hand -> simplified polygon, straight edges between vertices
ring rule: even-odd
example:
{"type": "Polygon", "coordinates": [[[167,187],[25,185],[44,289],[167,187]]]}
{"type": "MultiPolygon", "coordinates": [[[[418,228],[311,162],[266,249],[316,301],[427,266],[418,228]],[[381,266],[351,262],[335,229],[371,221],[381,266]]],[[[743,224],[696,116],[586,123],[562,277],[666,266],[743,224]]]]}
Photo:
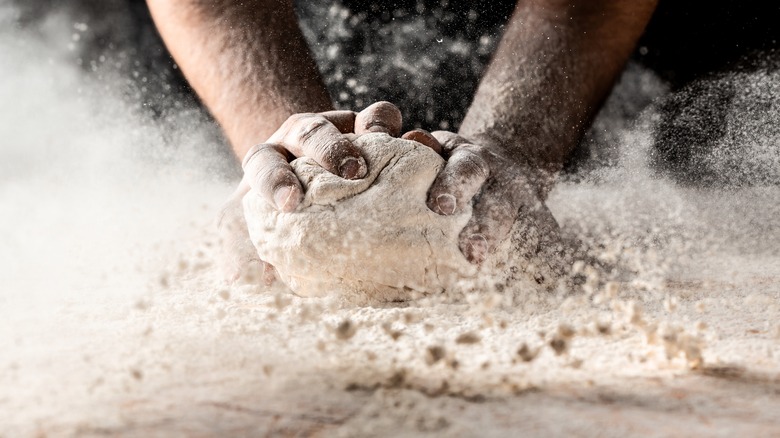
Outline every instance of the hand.
{"type": "Polygon", "coordinates": [[[289,163],[292,159],[308,155],[324,168],[347,179],[360,179],[367,173],[367,166],[359,151],[344,134],[351,133],[385,132],[392,136],[399,136],[402,120],[399,109],[388,102],[378,102],[357,113],[350,111],[331,111],[317,114],[311,113],[291,115],[265,143],[252,147],[247,153],[243,161],[244,177],[236,190],[225,204],[219,218],[218,225],[223,253],[221,260],[223,273],[228,281],[234,282],[240,279],[252,283],[261,278],[266,285],[272,284],[275,278],[275,271],[273,267],[259,259],[249,236],[242,203],[243,196],[252,188],[278,211],[289,212],[295,210],[303,198],[303,190],[289,163]]]}
{"type": "Polygon", "coordinates": [[[473,200],[473,214],[459,236],[459,247],[468,260],[475,264],[481,264],[502,240],[506,238],[516,220],[527,221],[526,232],[534,235],[534,240],[540,248],[535,248],[530,251],[540,252],[560,241],[557,222],[543,202],[545,182],[543,174],[531,168],[522,157],[514,156],[501,147],[491,148],[474,144],[459,135],[445,131],[436,131],[431,134],[441,145],[443,155],[448,162],[430,188],[427,204],[432,211],[442,215],[452,215],[460,211],[473,200]]]}
{"type": "Polygon", "coordinates": [[[258,256],[255,248],[250,238],[243,208],[243,197],[250,189],[245,177],[223,206],[217,221],[217,226],[220,240],[218,247],[221,253],[217,259],[219,263],[224,279],[231,283],[241,281],[252,284],[257,284],[260,279],[266,286],[270,286],[275,280],[275,271],[273,266],[262,261],[258,256]]]}

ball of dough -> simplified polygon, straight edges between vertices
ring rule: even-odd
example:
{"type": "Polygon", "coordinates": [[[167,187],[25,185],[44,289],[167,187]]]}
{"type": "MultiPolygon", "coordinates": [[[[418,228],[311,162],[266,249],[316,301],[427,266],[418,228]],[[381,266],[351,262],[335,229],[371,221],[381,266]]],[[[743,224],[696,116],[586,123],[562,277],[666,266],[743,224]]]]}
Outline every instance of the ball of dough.
{"type": "Polygon", "coordinates": [[[252,190],[243,199],[250,235],[261,259],[275,266],[281,280],[295,293],[302,296],[319,296],[336,294],[353,298],[360,297],[381,301],[403,300],[447,289],[463,278],[473,277],[478,270],[467,261],[458,248],[458,235],[471,216],[471,206],[452,216],[437,215],[426,206],[427,191],[446,162],[436,152],[420,143],[391,137],[385,134],[375,133],[352,138],[353,142],[362,152],[368,166],[367,177],[357,180],[345,180],[325,170],[308,157],[296,159],[291,164],[305,191],[304,200],[294,212],[280,213],[252,190]]]}

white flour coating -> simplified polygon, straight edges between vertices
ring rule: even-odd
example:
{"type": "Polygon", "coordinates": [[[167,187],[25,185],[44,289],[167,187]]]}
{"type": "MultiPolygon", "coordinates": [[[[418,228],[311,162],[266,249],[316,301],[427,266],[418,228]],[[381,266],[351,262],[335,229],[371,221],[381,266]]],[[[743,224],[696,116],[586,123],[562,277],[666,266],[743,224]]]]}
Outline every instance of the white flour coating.
{"type": "Polygon", "coordinates": [[[421,294],[439,292],[450,287],[461,278],[474,276],[477,270],[464,258],[457,245],[458,235],[471,216],[471,206],[452,216],[442,216],[430,211],[426,204],[428,190],[445,161],[431,149],[416,142],[393,138],[385,134],[367,134],[354,138],[354,144],[361,149],[368,164],[369,172],[364,179],[349,181],[333,175],[308,158],[296,159],[292,165],[306,192],[304,201],[294,213],[279,213],[253,191],[244,198],[245,213],[251,236],[261,258],[275,266],[282,281],[296,294],[306,296],[337,294],[354,298],[364,296],[373,300],[386,301],[412,298],[421,294]]]}

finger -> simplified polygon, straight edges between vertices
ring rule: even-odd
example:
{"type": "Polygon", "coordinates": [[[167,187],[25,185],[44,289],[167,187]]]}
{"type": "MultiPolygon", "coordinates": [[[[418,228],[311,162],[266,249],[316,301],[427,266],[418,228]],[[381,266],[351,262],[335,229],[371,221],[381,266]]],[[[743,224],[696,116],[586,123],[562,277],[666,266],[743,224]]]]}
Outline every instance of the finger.
{"type": "Polygon", "coordinates": [[[393,104],[385,101],[381,101],[373,104],[357,114],[355,121],[355,133],[360,134],[374,132],[383,132],[395,137],[400,136],[402,125],[402,116],[400,110],[393,104]]]}
{"type": "Polygon", "coordinates": [[[286,158],[286,152],[281,146],[272,144],[261,144],[250,149],[243,162],[243,167],[247,184],[256,191],[271,205],[277,210],[283,212],[291,212],[299,205],[303,198],[303,191],[299,181],[286,158]]]}
{"type": "Polygon", "coordinates": [[[270,265],[260,260],[250,238],[243,210],[242,200],[244,195],[249,191],[249,186],[244,181],[224,205],[218,218],[217,224],[221,254],[218,258],[218,264],[226,281],[232,283],[242,280],[255,283],[257,279],[262,279],[264,284],[270,286],[275,280],[275,269],[270,265]]]}
{"type": "Polygon", "coordinates": [[[335,110],[319,113],[319,114],[334,125],[342,134],[354,133],[355,121],[357,113],[353,111],[343,110],[335,110]]]}
{"type": "Polygon", "coordinates": [[[404,134],[401,138],[408,140],[416,141],[420,143],[433,149],[436,153],[441,154],[442,150],[442,147],[438,140],[434,137],[427,131],[420,129],[415,129],[404,134]]]}
{"type": "Polygon", "coordinates": [[[491,177],[483,187],[478,199],[475,204],[471,218],[460,234],[459,241],[460,249],[469,261],[475,264],[481,264],[500,242],[506,238],[514,223],[521,209],[530,211],[546,207],[534,196],[535,192],[529,183],[522,179],[516,178],[509,181],[500,181],[491,177]]]}
{"type": "Polygon", "coordinates": [[[442,154],[447,158],[456,148],[462,144],[468,143],[468,141],[464,138],[459,135],[449,131],[434,131],[430,134],[437,139],[442,146],[442,154]]]}
{"type": "Polygon", "coordinates": [[[269,143],[278,143],[297,157],[306,156],[310,157],[327,170],[346,179],[359,179],[367,174],[367,165],[359,150],[343,135],[340,129],[323,116],[318,114],[297,114],[290,117],[274,135],[269,139],[269,143]]]}
{"type": "Polygon", "coordinates": [[[467,146],[460,146],[448,160],[444,168],[439,174],[430,189],[427,204],[431,210],[441,215],[450,215],[461,212],[483,185],[489,175],[489,168],[487,162],[474,150],[467,146]]]}

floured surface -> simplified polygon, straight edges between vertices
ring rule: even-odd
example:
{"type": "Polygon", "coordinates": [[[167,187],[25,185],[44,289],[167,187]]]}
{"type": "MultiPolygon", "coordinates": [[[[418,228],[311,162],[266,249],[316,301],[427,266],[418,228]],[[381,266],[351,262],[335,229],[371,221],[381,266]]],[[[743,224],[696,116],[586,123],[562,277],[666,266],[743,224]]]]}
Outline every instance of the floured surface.
{"type": "Polygon", "coordinates": [[[196,134],[203,120],[182,118],[173,133],[129,112],[119,101],[81,80],[41,44],[30,47],[5,37],[0,42],[2,112],[0,162],[0,243],[0,436],[172,436],[279,435],[534,436],[665,436],[677,434],[715,436],[772,436],[780,434],[780,257],[779,188],[762,186],[729,191],[682,189],[649,173],[644,159],[650,131],[644,123],[621,130],[620,164],[601,173],[597,183],[562,184],[552,195],[550,205],[562,225],[593,246],[594,256],[632,268],[635,273],[620,284],[603,285],[592,271],[585,274],[595,289],[567,297],[528,295],[509,308],[495,293],[474,294],[461,304],[429,302],[371,307],[347,306],[325,298],[304,299],[248,286],[228,288],[219,284],[212,262],[214,216],[231,185],[208,180],[212,162],[196,134]],[[174,160],[151,160],[137,149],[170,141],[188,145],[174,160]],[[41,55],[11,69],[12,62],[33,53],[41,55]]]}
{"type": "Polygon", "coordinates": [[[484,303],[398,308],[337,308],[324,300],[262,295],[251,289],[223,291],[203,279],[207,272],[187,269],[167,279],[169,288],[156,287],[136,303],[82,303],[65,306],[53,317],[41,321],[39,313],[15,314],[3,332],[2,411],[18,413],[4,420],[4,431],[13,436],[43,432],[49,435],[109,435],[266,433],[384,434],[499,436],[512,433],[589,435],[603,429],[607,435],[644,434],[660,436],[680,430],[710,435],[777,434],[776,411],[780,409],[777,318],[778,275],[744,269],[756,261],[735,256],[727,261],[742,271],[730,281],[688,278],[684,283],[670,284],[665,292],[678,301],[674,314],[650,305],[646,316],[679,323],[694,331],[698,321],[708,324],[703,330],[705,367],[691,372],[681,357],[667,362],[662,344],[648,345],[645,336],[627,321],[615,322],[612,335],[575,335],[567,352],[559,356],[549,347],[550,337],[564,322],[579,330],[592,322],[589,312],[538,307],[530,311],[487,310],[484,303]],[[523,343],[541,352],[528,364],[518,352],[523,343]],[[441,347],[442,357],[432,364],[431,347],[441,347]],[[344,321],[350,321],[356,329],[344,330],[344,321]]]}

